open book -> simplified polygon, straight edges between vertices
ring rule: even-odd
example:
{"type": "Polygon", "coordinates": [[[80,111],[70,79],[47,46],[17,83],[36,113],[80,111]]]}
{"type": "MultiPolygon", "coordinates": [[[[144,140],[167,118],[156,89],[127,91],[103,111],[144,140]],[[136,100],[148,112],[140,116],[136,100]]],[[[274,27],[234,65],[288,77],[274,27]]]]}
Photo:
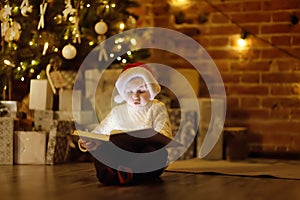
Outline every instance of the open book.
{"type": "Polygon", "coordinates": [[[99,140],[105,142],[106,142],[110,141],[116,145],[121,147],[124,146],[142,146],[148,144],[155,144],[159,146],[161,148],[169,144],[169,147],[178,147],[182,146],[180,143],[176,142],[170,138],[158,132],[157,132],[153,129],[139,129],[141,130],[136,130],[128,132],[121,131],[117,130],[111,132],[110,135],[100,134],[89,132],[79,130],[75,130],[72,134],[81,137],[84,139],[91,140],[99,140]]]}

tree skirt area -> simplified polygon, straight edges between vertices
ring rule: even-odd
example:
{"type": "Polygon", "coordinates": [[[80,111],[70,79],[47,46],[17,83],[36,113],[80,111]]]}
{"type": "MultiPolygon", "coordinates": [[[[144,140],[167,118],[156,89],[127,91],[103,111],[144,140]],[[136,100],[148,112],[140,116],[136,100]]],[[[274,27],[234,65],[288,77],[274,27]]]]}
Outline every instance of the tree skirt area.
{"type": "Polygon", "coordinates": [[[202,174],[219,174],[224,175],[247,176],[254,176],[275,178],[288,179],[300,179],[300,161],[296,160],[285,160],[263,159],[250,159],[239,161],[215,160],[205,160],[197,158],[187,160],[180,160],[176,161],[169,165],[166,171],[171,172],[193,173],[202,174]]]}

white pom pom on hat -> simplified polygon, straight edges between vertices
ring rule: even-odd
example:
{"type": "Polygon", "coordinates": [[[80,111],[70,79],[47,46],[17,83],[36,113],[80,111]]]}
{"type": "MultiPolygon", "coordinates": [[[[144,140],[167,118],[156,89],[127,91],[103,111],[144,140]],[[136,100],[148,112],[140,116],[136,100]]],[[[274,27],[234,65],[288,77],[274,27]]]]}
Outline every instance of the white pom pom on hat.
{"type": "Polygon", "coordinates": [[[135,63],[129,64],[124,67],[115,84],[115,86],[119,94],[114,97],[114,101],[117,103],[122,103],[125,99],[125,94],[124,92],[126,85],[131,79],[139,77],[143,79],[147,85],[150,95],[150,99],[154,99],[156,95],[160,92],[161,88],[159,84],[153,74],[150,68],[145,64],[141,62],[137,62],[135,63]]]}

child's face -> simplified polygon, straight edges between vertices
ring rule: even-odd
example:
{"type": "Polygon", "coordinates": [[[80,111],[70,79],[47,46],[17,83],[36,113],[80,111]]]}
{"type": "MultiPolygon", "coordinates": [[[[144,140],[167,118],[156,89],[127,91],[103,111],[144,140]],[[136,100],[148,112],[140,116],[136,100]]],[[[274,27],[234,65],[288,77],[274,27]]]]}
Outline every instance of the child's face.
{"type": "Polygon", "coordinates": [[[141,78],[132,78],[127,84],[125,88],[125,99],[128,105],[135,107],[141,107],[146,105],[150,100],[150,94],[148,89],[143,79],[141,78]]]}

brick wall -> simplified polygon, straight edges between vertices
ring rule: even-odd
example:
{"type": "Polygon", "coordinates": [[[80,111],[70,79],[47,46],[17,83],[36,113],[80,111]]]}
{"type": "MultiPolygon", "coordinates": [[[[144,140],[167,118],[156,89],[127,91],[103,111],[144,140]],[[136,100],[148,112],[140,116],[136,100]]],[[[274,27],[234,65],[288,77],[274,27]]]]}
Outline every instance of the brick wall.
{"type": "MultiPolygon", "coordinates": [[[[227,112],[226,125],[241,125],[249,127],[249,135],[251,151],[282,152],[292,152],[300,153],[300,24],[291,22],[292,14],[300,18],[300,0],[208,0],[213,6],[203,0],[192,0],[188,6],[181,6],[177,8],[168,4],[173,0],[140,0],[142,6],[134,11],[141,17],[138,21],[138,26],[152,26],[169,28],[186,34],[200,43],[207,51],[214,60],[220,71],[224,82],[227,95],[227,112]],[[235,45],[236,39],[240,37],[242,29],[246,30],[251,33],[246,39],[249,44],[248,48],[239,51],[235,45]]],[[[149,61],[167,64],[173,67],[192,67],[181,58],[167,52],[153,50],[152,55],[149,61]]],[[[201,96],[207,96],[206,88],[202,86],[201,96]]]]}

